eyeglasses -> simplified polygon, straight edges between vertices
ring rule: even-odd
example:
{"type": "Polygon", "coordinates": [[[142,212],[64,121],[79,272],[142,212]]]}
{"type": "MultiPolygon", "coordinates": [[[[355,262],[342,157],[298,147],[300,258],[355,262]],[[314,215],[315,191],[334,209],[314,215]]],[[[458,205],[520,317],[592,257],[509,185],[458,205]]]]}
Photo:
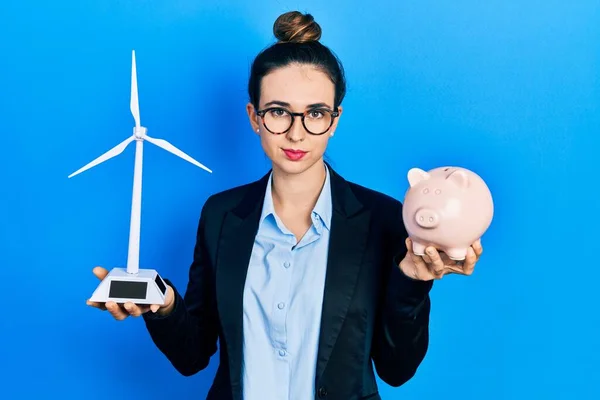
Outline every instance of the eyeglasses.
{"type": "Polygon", "coordinates": [[[263,124],[268,131],[274,134],[282,134],[288,132],[291,128],[296,117],[300,117],[303,125],[307,132],[313,135],[321,135],[327,132],[333,124],[335,118],[339,116],[339,113],[325,108],[314,108],[301,113],[294,113],[286,109],[279,107],[272,107],[266,109],[257,111],[256,114],[261,117],[263,124]]]}

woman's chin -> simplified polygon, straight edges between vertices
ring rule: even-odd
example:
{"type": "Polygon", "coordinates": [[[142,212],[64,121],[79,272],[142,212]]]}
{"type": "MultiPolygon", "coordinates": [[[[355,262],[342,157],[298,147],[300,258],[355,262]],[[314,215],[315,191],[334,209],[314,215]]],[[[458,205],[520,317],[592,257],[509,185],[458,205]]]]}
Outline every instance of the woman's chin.
{"type": "Polygon", "coordinates": [[[285,174],[290,174],[295,175],[300,174],[308,170],[315,165],[318,161],[311,157],[307,157],[300,160],[290,160],[285,158],[279,159],[274,163],[274,168],[281,172],[285,174]]]}

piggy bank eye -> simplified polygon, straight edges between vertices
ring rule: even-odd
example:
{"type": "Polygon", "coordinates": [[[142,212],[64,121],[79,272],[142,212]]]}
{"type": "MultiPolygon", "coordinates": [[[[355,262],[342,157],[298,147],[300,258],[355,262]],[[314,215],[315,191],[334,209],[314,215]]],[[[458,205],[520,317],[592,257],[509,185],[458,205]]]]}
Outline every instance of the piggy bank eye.
{"type": "Polygon", "coordinates": [[[441,194],[441,190],[440,189],[436,189],[435,192],[436,196],[437,195],[441,194]]]}
{"type": "Polygon", "coordinates": [[[429,193],[429,189],[428,188],[424,188],[422,192],[424,193],[422,194],[428,194],[429,193]]]}

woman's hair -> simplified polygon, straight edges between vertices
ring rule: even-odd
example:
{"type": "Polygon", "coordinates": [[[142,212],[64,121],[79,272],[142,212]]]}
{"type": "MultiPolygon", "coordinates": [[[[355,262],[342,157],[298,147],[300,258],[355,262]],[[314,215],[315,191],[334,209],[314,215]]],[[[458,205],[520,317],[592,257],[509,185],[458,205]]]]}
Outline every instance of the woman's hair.
{"type": "Polygon", "coordinates": [[[346,85],[343,67],[341,63],[331,50],[319,42],[321,35],[321,27],[314,20],[313,16],[309,14],[303,14],[297,11],[292,11],[280,15],[276,20],[273,27],[273,32],[278,41],[258,54],[252,65],[248,87],[250,101],[255,108],[259,107],[261,83],[264,76],[276,69],[292,64],[306,64],[311,65],[323,72],[328,76],[335,86],[334,111],[341,104],[346,92],[346,85]]]}

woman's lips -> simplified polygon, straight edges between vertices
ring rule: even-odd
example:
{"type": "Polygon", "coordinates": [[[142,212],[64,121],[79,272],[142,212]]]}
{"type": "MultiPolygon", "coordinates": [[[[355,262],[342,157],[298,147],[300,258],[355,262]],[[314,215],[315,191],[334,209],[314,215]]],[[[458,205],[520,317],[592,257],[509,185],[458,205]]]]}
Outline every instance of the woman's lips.
{"type": "Polygon", "coordinates": [[[294,161],[298,161],[304,157],[304,156],[307,152],[299,150],[291,149],[282,149],[284,153],[288,159],[294,161]]]}

